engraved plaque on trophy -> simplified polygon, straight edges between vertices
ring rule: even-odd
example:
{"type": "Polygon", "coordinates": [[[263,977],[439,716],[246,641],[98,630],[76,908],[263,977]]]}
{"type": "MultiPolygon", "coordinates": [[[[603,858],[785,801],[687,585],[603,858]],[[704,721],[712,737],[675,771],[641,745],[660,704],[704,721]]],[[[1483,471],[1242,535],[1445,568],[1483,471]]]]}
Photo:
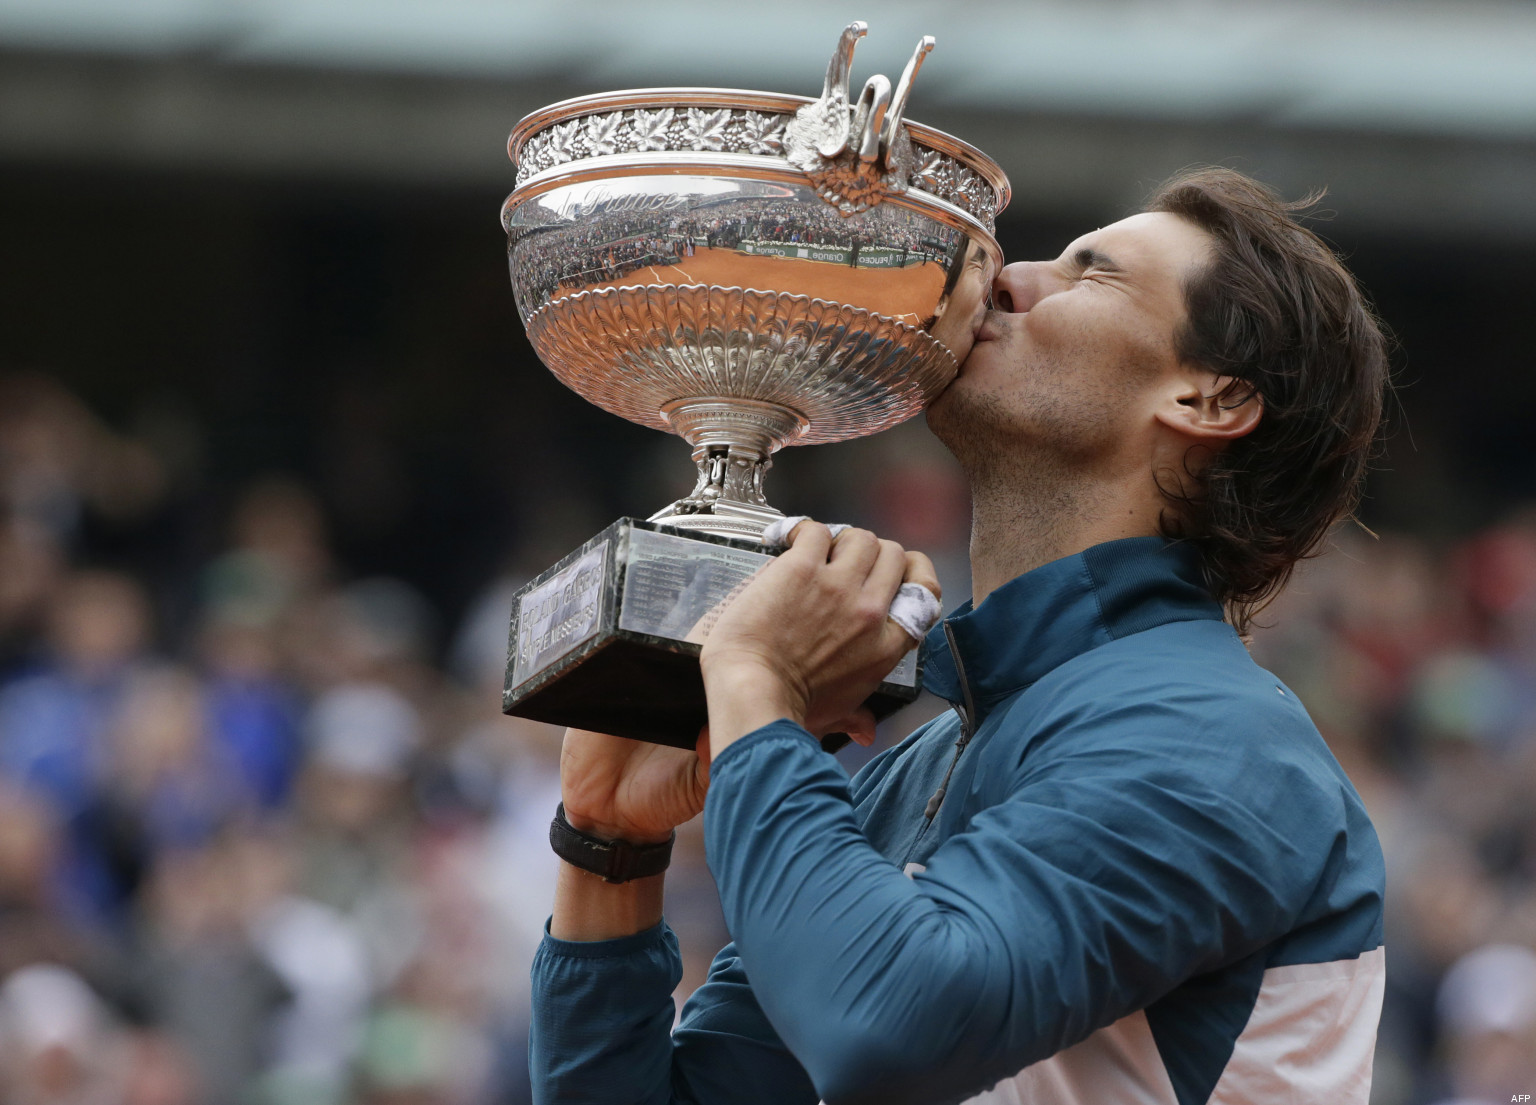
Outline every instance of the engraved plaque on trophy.
{"type": "MultiPolygon", "coordinates": [[[[924,38],[897,83],[871,76],[855,98],[848,89],[854,45],[866,29],[857,22],[842,32],[820,98],[705,88],[646,89],[590,96],[555,104],[521,120],[508,141],[518,180],[502,211],[515,299],[534,350],[561,381],[604,410],[687,439],[697,470],[693,491],[645,520],[622,518],[530,582],[514,599],[504,706],[506,713],[691,748],[706,714],[697,654],[724,601],[776,553],[759,539],[779,513],[763,497],[763,478],[773,453],[785,445],[830,442],[877,432],[919,413],[954,377],[1002,258],[991,228],[1009,195],[1006,178],[990,158],[947,134],[903,120],[912,81],[934,40],[924,38]]],[[[912,652],[867,702],[879,718],[916,696],[919,672],[912,652]]]]}

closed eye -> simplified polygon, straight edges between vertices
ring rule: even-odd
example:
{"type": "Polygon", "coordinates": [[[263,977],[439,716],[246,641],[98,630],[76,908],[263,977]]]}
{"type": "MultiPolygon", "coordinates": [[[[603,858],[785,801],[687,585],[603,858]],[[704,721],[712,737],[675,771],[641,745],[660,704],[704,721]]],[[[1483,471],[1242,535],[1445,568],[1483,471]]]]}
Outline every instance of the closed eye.
{"type": "Polygon", "coordinates": [[[1099,272],[1117,272],[1121,271],[1119,267],[1111,258],[1099,251],[1088,247],[1082,247],[1074,253],[1072,260],[1079,273],[1080,277],[1094,271],[1099,272]]]}

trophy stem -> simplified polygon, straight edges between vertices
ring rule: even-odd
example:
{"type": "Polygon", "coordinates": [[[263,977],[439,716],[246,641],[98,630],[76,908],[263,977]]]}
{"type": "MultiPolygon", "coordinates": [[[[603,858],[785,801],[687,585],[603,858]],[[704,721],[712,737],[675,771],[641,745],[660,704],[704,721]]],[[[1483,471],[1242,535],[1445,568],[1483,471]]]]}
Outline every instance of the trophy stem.
{"type": "Polygon", "coordinates": [[[706,398],[675,401],[661,410],[678,434],[693,446],[693,457],[699,474],[693,492],[648,519],[677,528],[733,536],[760,537],[763,530],[783,513],[768,505],[763,493],[764,474],[771,465],[771,454],[805,431],[809,422],[798,412],[778,404],[746,399],[706,398]]]}

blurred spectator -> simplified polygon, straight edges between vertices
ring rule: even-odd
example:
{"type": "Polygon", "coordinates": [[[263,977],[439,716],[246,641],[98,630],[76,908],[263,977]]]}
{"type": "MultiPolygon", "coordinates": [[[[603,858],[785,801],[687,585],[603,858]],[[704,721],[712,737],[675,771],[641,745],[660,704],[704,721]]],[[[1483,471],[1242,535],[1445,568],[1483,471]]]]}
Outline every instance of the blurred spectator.
{"type": "Polygon", "coordinates": [[[194,1076],[180,1047],[173,1040],[154,1032],[135,1031],[123,1026],[79,976],[59,966],[33,965],[10,974],[0,986],[0,1099],[11,1105],[198,1105],[199,1097],[194,1076]]]}
{"type": "Polygon", "coordinates": [[[3,1080],[5,1100],[22,1105],[64,1105],[109,1101],[119,1059],[106,1046],[110,1034],[107,1011],[85,983],[72,972],[56,966],[32,965],[11,974],[0,988],[0,1038],[3,1042],[3,1080]]]}
{"type": "Polygon", "coordinates": [[[0,675],[26,660],[42,631],[48,603],[64,574],[63,550],[54,535],[44,527],[28,520],[12,518],[9,522],[0,522],[0,675]]]}
{"type": "Polygon", "coordinates": [[[1451,968],[1440,986],[1437,1008],[1446,1042],[1448,1072],[1454,1095],[1449,1105],[1502,1105],[1530,1092],[1536,1081],[1536,951],[1524,946],[1489,945],[1468,953],[1451,968]]]}
{"type": "Polygon", "coordinates": [[[400,693],[382,684],[348,684],[327,692],[314,704],[309,723],[310,755],[299,784],[297,833],[294,841],[298,864],[297,887],[302,894],[339,912],[353,926],[363,943],[372,978],[380,988],[392,985],[417,952],[422,936],[418,904],[409,879],[415,819],[409,800],[409,768],[420,741],[421,721],[415,709],[400,693]]]}
{"type": "Polygon", "coordinates": [[[11,783],[0,783],[0,979],[31,963],[48,962],[77,966],[91,956],[89,939],[76,922],[81,910],[69,897],[69,889],[61,876],[60,855],[65,845],[55,811],[44,797],[28,792],[11,783]]]}
{"type": "Polygon", "coordinates": [[[102,821],[102,799],[109,758],[108,732],[134,669],[142,663],[150,632],[148,603],[140,588],[126,576],[103,572],[79,572],[64,582],[49,609],[47,649],[34,669],[0,690],[0,773],[50,801],[66,829],[66,847],[61,859],[71,886],[71,898],[102,919],[113,920],[132,888],[133,871],[120,868],[117,842],[102,821]]]}
{"type": "Polygon", "coordinates": [[[230,758],[210,740],[207,705],[202,685],[190,671],[169,666],[137,673],[128,684],[111,728],[108,773],[102,789],[109,816],[116,816],[122,835],[138,837],[150,854],[178,848],[196,848],[211,839],[223,825],[239,820],[254,804],[230,758]]]}
{"type": "Polygon", "coordinates": [[[235,605],[208,609],[199,634],[199,651],[206,673],[205,699],[208,722],[218,754],[226,758],[245,794],[263,811],[277,811],[287,804],[302,752],[299,733],[301,706],[298,694],[284,675],[274,619],[248,617],[235,605]]]}
{"type": "Polygon", "coordinates": [[[0,515],[35,523],[67,545],[77,536],[86,507],[116,518],[143,515],[156,506],[166,490],[166,473],[152,450],[139,440],[114,433],[58,382],[41,373],[0,374],[0,515]]]}
{"type": "Polygon", "coordinates": [[[238,845],[249,934],[261,956],[285,987],[288,1001],[271,1019],[260,1100],[268,1105],[322,1105],[344,1101],[374,985],[363,937],[340,911],[300,895],[295,885],[293,842],[287,833],[268,832],[244,838],[238,845]]]}
{"type": "Polygon", "coordinates": [[[233,834],[192,847],[160,853],[145,884],[130,973],[136,1003],[150,1020],[183,1044],[192,1058],[204,1102],[236,1102],[264,1068],[272,1022],[291,998],[280,976],[257,950],[249,931],[249,897],[245,894],[243,860],[238,836],[233,834]]]}
{"type": "Polygon", "coordinates": [[[313,596],[331,581],[333,570],[322,512],[313,494],[292,479],[268,478],[250,486],[236,504],[230,524],[230,549],[207,566],[204,576],[204,599],[213,608],[239,607],[247,619],[270,619],[299,600],[313,596]]]}
{"type": "Polygon", "coordinates": [[[387,683],[408,696],[428,695],[434,690],[438,675],[431,663],[435,619],[428,603],[409,584],[378,576],[328,592],[307,605],[294,607],[287,617],[283,644],[292,670],[302,686],[315,693],[348,682],[370,681],[387,683]]]}

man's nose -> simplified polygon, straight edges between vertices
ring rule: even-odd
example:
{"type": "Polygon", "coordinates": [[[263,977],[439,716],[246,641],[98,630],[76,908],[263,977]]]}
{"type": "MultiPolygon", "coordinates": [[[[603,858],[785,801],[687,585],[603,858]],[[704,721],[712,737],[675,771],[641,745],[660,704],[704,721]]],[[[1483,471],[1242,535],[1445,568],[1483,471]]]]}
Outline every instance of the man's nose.
{"type": "Polygon", "coordinates": [[[1052,285],[1052,270],[1049,262],[1013,262],[1002,269],[993,283],[992,292],[992,302],[995,309],[1007,313],[1022,313],[1031,309],[1041,299],[1055,289],[1052,285]]]}

